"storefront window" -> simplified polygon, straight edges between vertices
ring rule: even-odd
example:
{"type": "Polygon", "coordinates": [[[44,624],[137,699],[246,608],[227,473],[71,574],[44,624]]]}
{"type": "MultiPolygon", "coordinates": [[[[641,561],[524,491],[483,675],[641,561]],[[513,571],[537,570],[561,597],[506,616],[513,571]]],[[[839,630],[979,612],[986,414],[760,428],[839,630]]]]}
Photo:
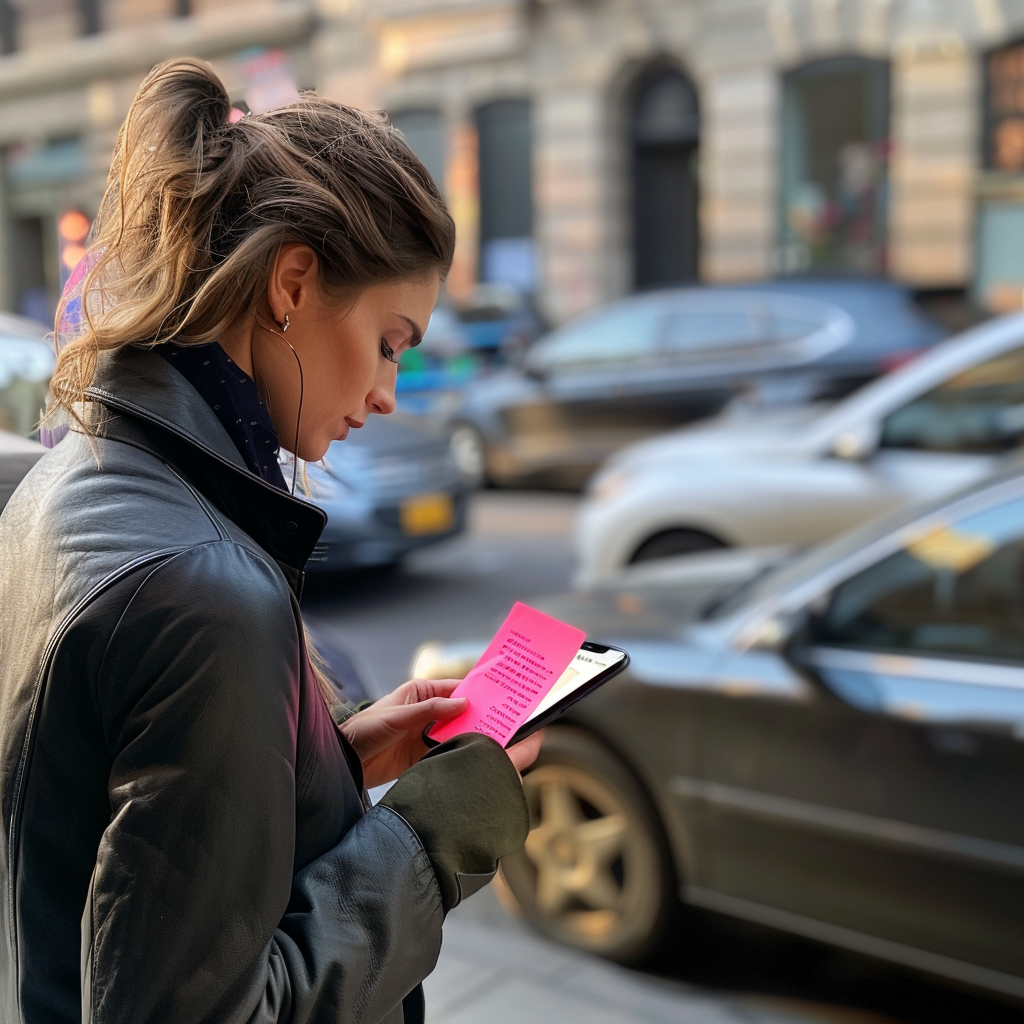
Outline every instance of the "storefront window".
{"type": "Polygon", "coordinates": [[[787,74],[784,85],[781,168],[782,183],[781,243],[778,255],[778,270],[790,273],[817,269],[882,275],[886,268],[886,227],[889,138],[889,71],[887,62],[851,57],[819,61],[787,74]]]}

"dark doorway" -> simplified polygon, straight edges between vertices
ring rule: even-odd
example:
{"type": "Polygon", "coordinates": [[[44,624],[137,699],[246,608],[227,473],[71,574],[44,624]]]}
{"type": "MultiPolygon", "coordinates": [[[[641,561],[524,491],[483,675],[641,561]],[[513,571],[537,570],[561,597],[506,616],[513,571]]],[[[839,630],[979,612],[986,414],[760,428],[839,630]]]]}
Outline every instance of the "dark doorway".
{"type": "Polygon", "coordinates": [[[634,287],[644,289],[672,285],[694,280],[698,273],[698,203],[697,160],[700,124],[697,91],[688,78],[674,68],[660,67],[646,72],[636,83],[631,114],[634,287]]]}

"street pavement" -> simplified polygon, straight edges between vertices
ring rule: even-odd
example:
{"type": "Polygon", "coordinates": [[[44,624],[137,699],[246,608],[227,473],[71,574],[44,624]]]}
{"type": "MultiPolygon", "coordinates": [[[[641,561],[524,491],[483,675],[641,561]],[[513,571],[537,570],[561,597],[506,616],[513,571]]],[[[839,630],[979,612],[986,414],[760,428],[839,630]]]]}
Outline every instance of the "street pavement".
{"type": "MultiPolygon", "coordinates": [[[[504,910],[494,886],[470,898],[448,917],[440,961],[426,984],[430,1024],[756,1024],[1024,1024],[1024,1012],[974,993],[962,991],[905,970],[805,940],[701,912],[691,926],[692,933],[656,975],[628,970],[545,941],[504,910]]],[[[415,648],[426,640],[460,641],[489,637],[514,600],[526,600],[568,588],[573,564],[570,537],[577,499],[569,495],[491,492],[475,495],[466,535],[411,555],[399,570],[355,573],[310,583],[305,615],[352,656],[370,692],[379,696],[405,681],[415,648]]]]}
{"type": "Polygon", "coordinates": [[[445,926],[443,950],[437,967],[425,984],[428,1008],[427,1024],[606,1024],[781,1024],[839,1022],[846,1024],[883,1024],[893,1019],[873,1014],[735,993],[712,992],[674,980],[650,977],[562,947],[532,934],[499,907],[492,888],[479,894],[451,914],[445,926]]]}

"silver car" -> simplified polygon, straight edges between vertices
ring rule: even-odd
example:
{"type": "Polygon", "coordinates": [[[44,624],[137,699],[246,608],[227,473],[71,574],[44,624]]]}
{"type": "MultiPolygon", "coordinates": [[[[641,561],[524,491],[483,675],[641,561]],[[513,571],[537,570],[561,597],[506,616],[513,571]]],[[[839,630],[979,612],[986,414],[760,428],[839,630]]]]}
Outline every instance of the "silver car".
{"type": "Polygon", "coordinates": [[[727,416],[627,448],[608,462],[592,483],[579,516],[576,541],[581,582],[606,578],[628,563],[715,548],[812,543],[831,537],[906,502],[947,494],[986,475],[1024,442],[1024,313],[986,323],[944,343],[835,404],[727,416]]]}

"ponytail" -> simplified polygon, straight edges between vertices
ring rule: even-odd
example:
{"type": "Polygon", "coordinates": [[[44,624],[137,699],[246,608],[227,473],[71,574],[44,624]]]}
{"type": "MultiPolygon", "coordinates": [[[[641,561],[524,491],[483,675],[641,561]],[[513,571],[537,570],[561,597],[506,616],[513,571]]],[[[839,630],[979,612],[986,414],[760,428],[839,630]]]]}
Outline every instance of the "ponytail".
{"type": "MultiPolygon", "coordinates": [[[[274,259],[283,244],[303,243],[317,253],[321,285],[329,294],[350,295],[372,284],[434,272],[447,275],[454,249],[454,226],[435,183],[384,115],[342,106],[308,92],[285,108],[231,122],[229,95],[209,64],[184,58],[158,65],[141,85],[118,136],[107,185],[93,229],[81,291],[80,330],[60,351],[51,389],[56,406],[71,413],[92,382],[99,353],[135,343],[200,344],[215,340],[254,311],[264,295],[274,259]]],[[[57,324],[67,311],[63,299],[57,324]]]]}

